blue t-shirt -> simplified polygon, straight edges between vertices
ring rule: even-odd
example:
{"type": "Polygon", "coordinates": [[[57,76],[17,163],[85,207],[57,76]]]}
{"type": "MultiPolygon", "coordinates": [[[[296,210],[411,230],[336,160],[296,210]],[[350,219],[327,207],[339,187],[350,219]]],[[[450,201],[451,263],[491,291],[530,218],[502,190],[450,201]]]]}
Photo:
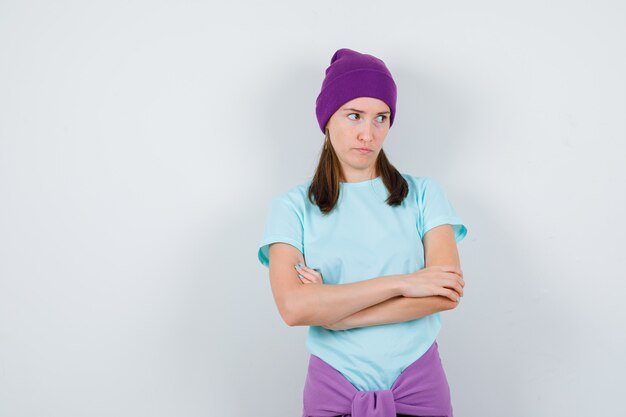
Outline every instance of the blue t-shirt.
{"type": "MultiPolygon", "coordinates": [[[[356,282],[386,275],[410,273],[424,268],[424,254],[422,238],[427,231],[438,225],[452,224],[457,243],[466,236],[467,230],[450,203],[444,190],[432,177],[419,177],[402,174],[409,184],[409,193],[400,206],[389,206],[385,201],[388,194],[381,177],[360,182],[340,183],[340,195],[337,204],[327,216],[308,200],[307,194],[311,179],[272,198],[263,237],[259,244],[258,259],[264,266],[269,266],[268,251],[270,243],[281,242],[291,244],[303,253],[306,266],[319,270],[325,284],[340,284],[356,282]]],[[[409,321],[335,331],[319,326],[309,326],[306,345],[309,352],[321,358],[340,372],[360,391],[389,389],[403,370],[425,353],[435,340],[441,327],[440,312],[409,321]]]]}

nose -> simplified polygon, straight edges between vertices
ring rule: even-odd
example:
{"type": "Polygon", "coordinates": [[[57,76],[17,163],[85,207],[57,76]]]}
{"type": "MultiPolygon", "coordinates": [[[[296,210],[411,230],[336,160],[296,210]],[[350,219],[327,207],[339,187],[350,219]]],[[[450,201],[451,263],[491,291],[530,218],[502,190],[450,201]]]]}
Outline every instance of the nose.
{"type": "Polygon", "coordinates": [[[363,141],[365,142],[369,142],[373,139],[372,128],[371,124],[365,122],[362,128],[359,132],[358,138],[363,141]]]}

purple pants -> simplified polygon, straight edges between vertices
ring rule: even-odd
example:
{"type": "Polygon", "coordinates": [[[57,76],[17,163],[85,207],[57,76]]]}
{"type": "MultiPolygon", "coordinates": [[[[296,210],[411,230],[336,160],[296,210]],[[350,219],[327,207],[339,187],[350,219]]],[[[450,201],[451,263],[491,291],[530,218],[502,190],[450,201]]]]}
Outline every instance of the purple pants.
{"type": "Polygon", "coordinates": [[[303,417],[395,417],[399,415],[439,417],[453,417],[449,386],[439,355],[437,341],[419,358],[403,370],[390,389],[386,390],[361,391],[356,389],[342,374],[320,358],[311,354],[303,394],[303,417]]]}

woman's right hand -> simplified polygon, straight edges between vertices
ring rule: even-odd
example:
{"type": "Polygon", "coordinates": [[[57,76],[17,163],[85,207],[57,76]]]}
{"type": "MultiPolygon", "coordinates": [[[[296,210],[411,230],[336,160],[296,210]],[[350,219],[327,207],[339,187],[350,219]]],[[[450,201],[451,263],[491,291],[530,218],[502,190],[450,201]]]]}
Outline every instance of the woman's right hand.
{"type": "Polygon", "coordinates": [[[455,266],[437,266],[427,267],[412,273],[402,275],[403,286],[401,295],[408,297],[444,296],[456,302],[460,301],[459,299],[463,294],[464,281],[461,269],[455,266]]]}

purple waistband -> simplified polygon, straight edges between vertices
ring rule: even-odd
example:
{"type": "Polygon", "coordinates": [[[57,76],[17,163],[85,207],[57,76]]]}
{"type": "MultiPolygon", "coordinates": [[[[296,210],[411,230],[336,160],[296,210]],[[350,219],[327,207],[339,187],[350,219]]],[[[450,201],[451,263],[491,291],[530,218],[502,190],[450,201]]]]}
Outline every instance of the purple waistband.
{"type": "Polygon", "coordinates": [[[403,370],[390,389],[386,390],[359,391],[337,370],[317,356],[311,354],[303,394],[303,417],[333,417],[337,416],[348,417],[396,417],[397,413],[415,416],[430,416],[453,417],[449,385],[439,356],[437,341],[419,358],[403,370]]]}

